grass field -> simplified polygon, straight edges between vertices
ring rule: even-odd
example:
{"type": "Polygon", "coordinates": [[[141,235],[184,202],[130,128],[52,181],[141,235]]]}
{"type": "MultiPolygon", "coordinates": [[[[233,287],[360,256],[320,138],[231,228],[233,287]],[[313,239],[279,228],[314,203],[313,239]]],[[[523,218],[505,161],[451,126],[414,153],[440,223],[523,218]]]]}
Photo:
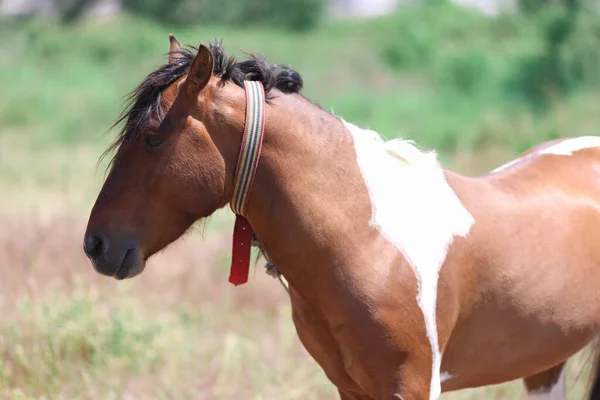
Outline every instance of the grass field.
{"type": "MultiPolygon", "coordinates": [[[[248,284],[236,289],[226,282],[232,220],[230,212],[218,212],[202,230],[197,230],[150,261],[145,273],[132,281],[116,282],[95,274],[80,249],[88,213],[103,179],[104,165],[95,164],[113,134],[104,132],[117,115],[124,96],[150,69],[164,61],[169,30],[130,17],[112,21],[65,27],[42,21],[0,21],[0,115],[0,374],[0,399],[334,399],[334,389],[299,343],[291,321],[289,302],[278,282],[265,275],[259,262],[248,284]]],[[[365,33],[370,27],[357,24],[347,27],[332,23],[311,33],[297,34],[266,30],[231,31],[216,26],[175,31],[181,42],[193,44],[222,36],[225,47],[240,55],[240,49],[261,52],[273,63],[286,62],[303,73],[307,95],[348,120],[375,129],[388,138],[401,135],[439,150],[445,165],[465,174],[478,174],[512,158],[530,144],[557,136],[593,134],[600,124],[600,93],[590,89],[556,103],[551,113],[539,115],[529,111],[488,103],[475,107],[467,100],[444,98],[431,80],[415,71],[398,72],[387,67],[365,33]]],[[[523,399],[522,383],[514,383],[445,395],[443,399],[523,399]]],[[[587,373],[585,352],[569,364],[569,387],[574,399],[582,398],[587,373]]]]}

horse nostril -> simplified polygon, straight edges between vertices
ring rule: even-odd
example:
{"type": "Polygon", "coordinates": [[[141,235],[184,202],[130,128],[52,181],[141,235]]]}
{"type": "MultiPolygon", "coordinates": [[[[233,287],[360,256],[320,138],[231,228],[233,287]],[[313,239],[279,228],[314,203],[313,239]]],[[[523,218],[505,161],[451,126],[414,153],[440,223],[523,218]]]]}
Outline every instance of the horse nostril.
{"type": "Polygon", "coordinates": [[[104,254],[108,251],[108,242],[105,238],[104,241],[101,237],[93,235],[87,235],[84,242],[84,251],[90,259],[95,260],[99,257],[104,254]]]}

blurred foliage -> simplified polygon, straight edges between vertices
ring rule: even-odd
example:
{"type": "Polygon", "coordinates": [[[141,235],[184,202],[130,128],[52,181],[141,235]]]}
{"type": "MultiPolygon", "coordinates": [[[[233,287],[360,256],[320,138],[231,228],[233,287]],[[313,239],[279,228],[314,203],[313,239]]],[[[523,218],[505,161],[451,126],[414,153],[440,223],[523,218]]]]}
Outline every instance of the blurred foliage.
{"type": "Polygon", "coordinates": [[[537,13],[542,11],[549,6],[554,6],[558,4],[563,5],[567,7],[580,9],[584,7],[588,7],[592,5],[593,0],[517,0],[517,6],[520,11],[526,13],[537,13]]]}
{"type": "Polygon", "coordinates": [[[540,6],[545,1],[539,0],[537,8],[527,6],[528,13],[501,15],[495,18],[486,18],[475,12],[442,0],[437,0],[415,8],[409,12],[405,10],[374,28],[380,45],[379,53],[385,64],[397,71],[418,70],[426,74],[443,89],[459,96],[475,96],[496,102],[507,101],[524,105],[538,111],[547,109],[556,99],[583,88],[600,84],[600,15],[580,6],[575,0],[565,0],[564,3],[540,6]]]}
{"type": "Polygon", "coordinates": [[[63,25],[36,19],[25,21],[0,20],[0,34],[12,39],[0,43],[0,122],[4,134],[17,131],[20,139],[41,146],[89,141],[105,144],[110,135],[100,135],[118,114],[124,95],[158,64],[164,62],[168,46],[167,33],[172,30],[183,43],[195,44],[220,37],[227,49],[263,53],[272,63],[285,63],[298,70],[304,78],[306,96],[346,119],[371,128],[390,138],[400,135],[412,138],[424,146],[436,148],[442,155],[497,147],[513,154],[543,140],[576,134],[598,134],[600,98],[600,17],[587,9],[578,10],[575,23],[568,28],[560,28],[569,11],[560,3],[536,13],[509,14],[490,17],[452,4],[445,0],[432,0],[427,6],[405,8],[393,15],[365,20],[333,20],[302,33],[264,27],[233,28],[223,24],[200,24],[176,28],[129,14],[112,21],[63,25]]]}
{"type": "Polygon", "coordinates": [[[123,0],[124,8],[132,12],[147,16],[163,23],[175,25],[212,24],[224,24],[232,26],[242,26],[261,25],[276,26],[298,30],[305,30],[316,25],[325,9],[326,0],[259,0],[249,1],[227,0],[123,0]]]}
{"type": "Polygon", "coordinates": [[[536,53],[523,55],[517,64],[512,83],[514,90],[521,93],[530,103],[538,108],[545,108],[558,97],[563,96],[585,85],[593,84],[597,85],[600,81],[600,17],[583,7],[582,2],[575,0],[569,0],[547,5],[541,0],[537,2],[528,0],[527,6],[521,5],[527,11],[529,20],[538,27],[538,33],[543,43],[542,49],[536,53]]]}
{"type": "MultiPolygon", "coordinates": [[[[269,26],[276,26],[300,31],[309,29],[317,25],[326,9],[327,0],[255,0],[249,1],[225,0],[122,0],[123,9],[134,14],[148,17],[160,23],[175,26],[188,26],[202,24],[219,24],[238,27],[258,25],[269,26]]],[[[95,4],[98,0],[54,0],[63,22],[70,23],[79,19],[85,11],[95,4]]]]}
{"type": "Polygon", "coordinates": [[[97,0],[54,0],[57,7],[59,11],[62,21],[66,23],[70,23],[76,21],[83,13],[85,9],[93,5],[97,0]]]}

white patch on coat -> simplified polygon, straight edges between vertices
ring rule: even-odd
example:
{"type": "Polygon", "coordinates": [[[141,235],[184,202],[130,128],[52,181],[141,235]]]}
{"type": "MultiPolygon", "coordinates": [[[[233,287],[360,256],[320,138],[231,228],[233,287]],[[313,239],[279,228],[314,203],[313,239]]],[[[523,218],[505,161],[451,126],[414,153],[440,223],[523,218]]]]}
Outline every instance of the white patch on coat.
{"type": "Polygon", "coordinates": [[[538,153],[543,154],[565,155],[569,156],[578,151],[581,150],[600,146],[600,137],[592,136],[588,136],[582,137],[568,139],[546,148],[538,153]]]}
{"type": "Polygon", "coordinates": [[[564,366],[557,382],[553,385],[547,388],[542,388],[534,390],[528,392],[528,400],[567,400],[566,385],[566,369],[564,366]]]}
{"type": "Polygon", "coordinates": [[[436,320],[436,305],[439,272],[445,260],[447,251],[455,236],[466,236],[474,222],[473,218],[463,205],[447,182],[434,152],[424,153],[407,141],[399,140],[384,142],[376,132],[361,129],[349,123],[344,122],[353,137],[357,160],[370,196],[372,211],[370,225],[376,228],[393,244],[400,250],[413,269],[418,283],[417,302],[424,316],[426,330],[432,350],[432,373],[430,387],[430,400],[437,399],[441,392],[440,371],[441,361],[436,320]]]}
{"type": "Polygon", "coordinates": [[[559,155],[570,156],[577,151],[589,148],[598,147],[600,146],[600,137],[592,136],[586,136],[584,137],[580,137],[567,139],[556,144],[548,147],[537,152],[531,153],[526,156],[515,159],[491,171],[491,173],[495,173],[517,164],[527,159],[543,154],[559,155]]]}
{"type": "Polygon", "coordinates": [[[445,371],[442,371],[440,375],[440,379],[441,383],[443,383],[455,377],[455,376],[445,371]]]}

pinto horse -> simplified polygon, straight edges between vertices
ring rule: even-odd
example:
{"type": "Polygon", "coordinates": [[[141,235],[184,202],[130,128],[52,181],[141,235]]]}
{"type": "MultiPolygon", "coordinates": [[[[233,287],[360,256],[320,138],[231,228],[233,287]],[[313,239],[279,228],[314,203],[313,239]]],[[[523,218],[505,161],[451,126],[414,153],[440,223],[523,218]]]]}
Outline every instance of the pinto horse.
{"type": "MultiPolygon", "coordinates": [[[[298,73],[254,55],[242,63],[226,56],[220,44],[183,49],[172,35],[168,63],[155,70],[131,93],[130,102],[118,121],[123,127],[110,149],[114,154],[110,170],[92,210],[84,240],[84,249],[97,272],[122,280],[142,273],[147,259],[184,234],[192,224],[233,202],[240,151],[245,142],[249,97],[244,89],[247,81],[259,82],[266,100],[259,105],[262,139],[247,192],[248,200],[243,216],[267,257],[288,281],[294,323],[300,340],[338,389],[341,399],[437,399],[442,392],[493,384],[523,377],[531,399],[566,399],[565,364],[568,358],[589,344],[600,331],[600,137],[564,139],[539,145],[516,160],[484,176],[472,179],[441,168],[436,156],[402,140],[383,141],[375,132],[361,129],[324,110],[301,95],[302,79],[298,73]]],[[[597,400],[599,389],[593,387],[589,396],[597,400]]]]}

